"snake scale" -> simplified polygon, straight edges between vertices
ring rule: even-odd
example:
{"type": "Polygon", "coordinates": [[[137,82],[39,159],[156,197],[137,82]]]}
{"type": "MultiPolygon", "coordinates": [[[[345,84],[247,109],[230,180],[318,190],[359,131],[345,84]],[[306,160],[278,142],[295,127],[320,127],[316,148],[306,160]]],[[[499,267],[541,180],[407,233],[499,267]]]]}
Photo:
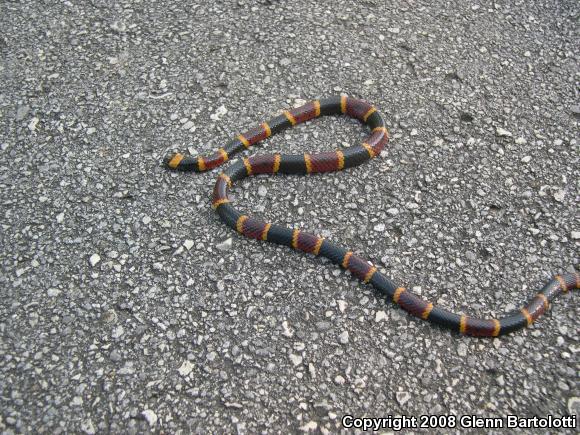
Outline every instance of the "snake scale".
{"type": "Polygon", "coordinates": [[[249,176],[261,174],[308,174],[338,171],[356,166],[379,155],[389,138],[383,117],[375,107],[365,101],[343,96],[337,96],[311,102],[287,111],[235,138],[211,156],[186,156],[178,152],[166,157],[165,163],[170,169],[199,172],[213,169],[227,162],[231,156],[285,129],[321,116],[343,114],[356,119],[369,126],[372,132],[363,144],[335,151],[294,155],[280,154],[257,155],[242,159],[231,165],[217,178],[213,192],[213,206],[224,223],[246,237],[270,242],[291,247],[296,250],[324,257],[346,269],[365,283],[371,284],[410,314],[433,323],[468,335],[493,337],[509,333],[530,325],[549,308],[550,302],[561,293],[580,288],[580,273],[576,272],[556,276],[537,293],[526,306],[499,319],[485,319],[456,314],[434,305],[401,286],[396,285],[369,262],[350,251],[322,238],[299,229],[285,227],[242,214],[231,205],[228,196],[228,189],[235,182],[249,176]]]}

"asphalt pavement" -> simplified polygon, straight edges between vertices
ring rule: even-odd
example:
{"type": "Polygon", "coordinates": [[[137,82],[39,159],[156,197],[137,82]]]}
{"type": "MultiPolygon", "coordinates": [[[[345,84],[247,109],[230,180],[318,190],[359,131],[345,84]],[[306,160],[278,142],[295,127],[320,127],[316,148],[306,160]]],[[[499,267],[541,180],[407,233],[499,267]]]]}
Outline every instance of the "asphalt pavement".
{"type": "MultiPolygon", "coordinates": [[[[577,432],[556,427],[553,418],[577,414],[580,408],[578,323],[580,303],[573,291],[559,298],[548,313],[528,329],[496,339],[468,338],[412,317],[328,261],[242,237],[223,225],[211,207],[211,194],[218,171],[196,174],[170,172],[160,164],[169,149],[210,153],[237,134],[289,108],[317,98],[341,94],[368,100],[384,113],[392,139],[378,159],[340,173],[306,176],[253,177],[234,186],[233,202],[245,213],[319,234],[365,256],[392,279],[451,311],[494,318],[519,308],[555,274],[573,270],[579,264],[579,121],[578,2],[569,1],[292,1],[57,1],[0,1],[0,433],[337,433],[364,417],[425,419],[438,433],[476,432],[475,421],[507,424],[508,417],[553,419],[547,429],[520,428],[523,433],[577,432]]],[[[245,153],[324,151],[359,143],[369,132],[355,121],[335,116],[318,120],[281,133],[245,153]]]]}

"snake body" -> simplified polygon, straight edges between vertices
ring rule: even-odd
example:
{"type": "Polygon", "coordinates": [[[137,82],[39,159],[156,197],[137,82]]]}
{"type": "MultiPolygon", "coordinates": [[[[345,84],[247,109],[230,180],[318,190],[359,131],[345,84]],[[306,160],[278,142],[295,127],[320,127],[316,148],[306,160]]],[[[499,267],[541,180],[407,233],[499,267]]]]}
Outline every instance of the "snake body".
{"type": "Polygon", "coordinates": [[[556,276],[539,291],[526,306],[499,319],[485,319],[456,314],[434,305],[401,286],[396,285],[373,265],[352,252],[327,240],[299,229],[285,227],[242,214],[231,205],[228,196],[228,189],[237,181],[249,176],[261,174],[306,174],[338,171],[356,166],[379,155],[389,138],[383,117],[375,107],[365,101],[343,96],[338,96],[314,101],[287,111],[235,138],[211,156],[186,156],[180,153],[172,154],[166,158],[165,163],[171,169],[200,172],[215,168],[227,162],[231,156],[285,129],[321,116],[343,114],[359,120],[370,127],[371,133],[363,144],[336,151],[294,155],[278,154],[257,155],[242,159],[231,165],[217,178],[213,192],[213,206],[224,223],[246,237],[288,246],[296,250],[324,257],[347,270],[364,282],[372,284],[375,288],[412,315],[463,334],[493,337],[509,333],[530,325],[549,308],[550,302],[561,293],[580,288],[580,275],[577,271],[556,276]]]}

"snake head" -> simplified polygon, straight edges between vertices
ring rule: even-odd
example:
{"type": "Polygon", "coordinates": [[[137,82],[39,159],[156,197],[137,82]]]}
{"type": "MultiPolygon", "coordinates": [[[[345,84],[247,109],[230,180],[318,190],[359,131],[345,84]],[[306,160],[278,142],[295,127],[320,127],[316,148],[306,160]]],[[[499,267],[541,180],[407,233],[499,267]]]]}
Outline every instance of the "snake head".
{"type": "Polygon", "coordinates": [[[198,157],[194,157],[190,155],[185,155],[181,153],[173,151],[167,154],[163,160],[163,164],[167,167],[174,170],[185,171],[194,171],[199,172],[198,157]]]}
{"type": "Polygon", "coordinates": [[[163,160],[164,165],[172,169],[177,169],[185,157],[183,154],[174,152],[172,152],[167,154],[163,160]]]}

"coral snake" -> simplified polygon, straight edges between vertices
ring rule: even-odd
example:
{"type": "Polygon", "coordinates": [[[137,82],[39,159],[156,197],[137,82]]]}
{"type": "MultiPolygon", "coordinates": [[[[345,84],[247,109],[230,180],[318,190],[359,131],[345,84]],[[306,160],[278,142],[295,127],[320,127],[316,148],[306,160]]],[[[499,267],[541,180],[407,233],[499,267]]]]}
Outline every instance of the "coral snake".
{"type": "Polygon", "coordinates": [[[252,175],[281,173],[286,174],[306,174],[338,171],[356,166],[380,154],[388,139],[388,134],[383,117],[375,107],[365,101],[343,96],[337,96],[325,99],[317,100],[287,111],[237,137],[209,157],[198,156],[194,157],[177,153],[166,156],[165,163],[171,169],[200,172],[210,170],[223,164],[233,155],[285,129],[321,116],[343,114],[357,119],[371,128],[371,134],[363,144],[331,152],[309,153],[293,155],[279,154],[256,155],[238,160],[218,176],[213,193],[213,207],[225,224],[247,237],[288,246],[300,251],[325,257],[349,271],[365,283],[369,283],[412,315],[461,333],[476,336],[498,336],[512,332],[531,324],[548,309],[551,301],[561,293],[580,288],[580,274],[576,272],[556,276],[541,289],[526,306],[499,319],[485,319],[456,314],[434,305],[401,286],[396,285],[369,262],[349,251],[327,240],[296,228],[292,229],[263,221],[240,213],[230,203],[227,190],[235,182],[252,175]]]}

